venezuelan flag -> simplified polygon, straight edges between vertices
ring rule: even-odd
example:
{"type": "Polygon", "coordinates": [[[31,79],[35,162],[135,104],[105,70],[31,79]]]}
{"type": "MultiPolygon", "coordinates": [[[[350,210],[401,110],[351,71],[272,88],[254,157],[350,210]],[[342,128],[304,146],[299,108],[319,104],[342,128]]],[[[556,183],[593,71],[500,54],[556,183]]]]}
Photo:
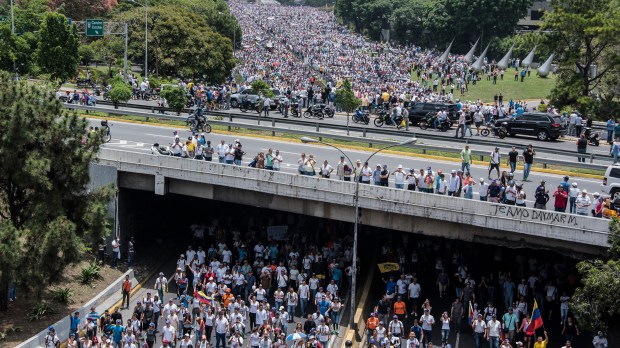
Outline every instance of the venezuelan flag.
{"type": "Polygon", "coordinates": [[[211,305],[211,301],[203,291],[197,291],[194,293],[194,297],[198,299],[199,301],[208,305],[211,305]]]}
{"type": "Polygon", "coordinates": [[[475,320],[476,322],[475,313],[473,309],[471,301],[469,303],[469,307],[468,322],[472,329],[474,328],[475,320]]]}
{"type": "Polygon", "coordinates": [[[534,302],[531,319],[529,324],[526,329],[526,333],[530,334],[534,334],[535,330],[544,326],[541,314],[536,301],[535,299],[534,302]]]}

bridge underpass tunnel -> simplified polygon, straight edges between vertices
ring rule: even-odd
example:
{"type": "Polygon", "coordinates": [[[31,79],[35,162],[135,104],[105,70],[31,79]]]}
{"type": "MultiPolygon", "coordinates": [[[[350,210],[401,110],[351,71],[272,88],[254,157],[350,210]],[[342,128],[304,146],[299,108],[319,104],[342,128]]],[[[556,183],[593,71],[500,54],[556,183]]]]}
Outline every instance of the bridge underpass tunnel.
{"type": "MultiPolygon", "coordinates": [[[[321,301],[323,294],[333,302],[338,297],[341,305],[340,315],[328,315],[333,320],[348,319],[348,307],[345,302],[349,295],[350,283],[349,274],[352,255],[353,224],[337,221],[231,203],[174,194],[156,195],[151,192],[121,188],[119,196],[119,222],[122,242],[134,237],[136,244],[136,261],[142,253],[158,253],[165,257],[179,258],[182,253],[189,264],[195,256],[200,262],[212,267],[216,279],[230,285],[234,293],[244,299],[259,286],[267,290],[266,296],[257,291],[258,300],[265,296],[272,307],[279,308],[283,305],[282,299],[277,297],[276,289],[281,288],[285,294],[291,287],[298,293],[300,301],[295,309],[295,318],[313,313],[316,309],[313,300],[321,301]],[[246,273],[246,283],[236,283],[235,270],[246,273]],[[248,281],[248,272],[251,268],[253,279],[248,281]],[[218,270],[225,262],[224,272],[220,274],[218,270]],[[303,279],[308,288],[300,287],[303,279]],[[192,246],[192,251],[188,252],[188,246],[192,246]]],[[[361,267],[368,268],[368,258],[363,255],[361,267]]],[[[359,250],[367,250],[369,246],[363,241],[359,250]]],[[[172,283],[170,291],[177,291],[172,283]]],[[[323,313],[328,308],[320,308],[323,313]]],[[[331,313],[338,313],[332,309],[331,313]]]]}
{"type": "MultiPolygon", "coordinates": [[[[378,266],[372,284],[372,307],[377,306],[379,319],[383,322],[387,332],[400,332],[398,322],[402,322],[403,347],[416,320],[419,325],[418,339],[428,327],[420,321],[430,314],[434,320],[430,337],[434,345],[450,344],[455,346],[460,331],[458,347],[476,347],[472,329],[468,323],[470,302],[475,313],[481,313],[485,322],[491,321],[494,313],[499,322],[504,324],[508,331],[497,333],[509,338],[514,348],[515,340],[525,342],[524,333],[517,333],[525,317],[532,314],[535,299],[545,326],[535,331],[537,335],[544,336],[544,328],[548,332],[551,346],[562,347],[569,338],[575,346],[588,346],[593,338],[589,333],[578,332],[579,320],[573,317],[567,302],[580,281],[575,266],[579,260],[548,250],[500,246],[489,244],[475,243],[371,228],[362,239],[373,240],[374,250],[379,253],[377,264],[394,263],[399,271],[381,273],[378,266]],[[444,325],[442,315],[445,311],[450,319],[444,325]],[[442,336],[442,328],[447,329],[446,336],[442,336]],[[567,325],[571,321],[578,326],[567,325]],[[431,311],[425,313],[425,306],[431,311]]],[[[364,314],[364,320],[368,320],[371,310],[364,314]]],[[[490,343],[484,341],[485,347],[490,343]]]]}

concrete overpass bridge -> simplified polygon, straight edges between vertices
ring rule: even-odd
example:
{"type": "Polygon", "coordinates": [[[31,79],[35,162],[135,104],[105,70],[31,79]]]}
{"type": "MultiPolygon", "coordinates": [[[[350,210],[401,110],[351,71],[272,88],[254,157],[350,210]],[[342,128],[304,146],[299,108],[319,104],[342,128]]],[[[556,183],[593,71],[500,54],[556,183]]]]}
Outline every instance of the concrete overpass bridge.
{"type": "MultiPolygon", "coordinates": [[[[577,257],[604,254],[608,246],[608,220],[526,208],[369,185],[359,185],[359,200],[361,212],[360,224],[420,234],[502,246],[550,249],[577,257]]],[[[100,153],[98,162],[93,164],[92,174],[95,181],[106,175],[108,181],[116,182],[120,189],[133,189],[151,192],[157,195],[176,194],[234,203],[354,223],[354,203],[355,187],[354,183],[210,162],[114,150],[103,148],[100,153]]]]}

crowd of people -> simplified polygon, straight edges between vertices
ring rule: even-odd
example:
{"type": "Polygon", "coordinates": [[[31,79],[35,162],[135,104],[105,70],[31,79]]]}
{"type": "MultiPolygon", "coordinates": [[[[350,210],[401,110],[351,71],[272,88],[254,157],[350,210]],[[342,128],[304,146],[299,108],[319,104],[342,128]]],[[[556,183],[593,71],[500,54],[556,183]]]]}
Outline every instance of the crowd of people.
{"type": "MultiPolygon", "coordinates": [[[[192,244],[177,258],[175,271],[170,280],[161,272],[152,286],[153,291],[140,298],[130,298],[132,284],[127,276],[120,289],[123,295],[122,304],[111,311],[97,313],[95,307],[82,319],[78,312],[69,317],[71,328],[67,348],[88,348],[93,347],[116,348],[167,347],[182,348],[233,347],[271,348],[284,347],[329,347],[330,337],[339,334],[340,315],[344,310],[343,288],[350,286],[350,270],[352,259],[351,239],[335,222],[319,223],[316,230],[308,230],[302,222],[290,225],[282,231],[282,226],[275,227],[249,223],[243,234],[238,224],[228,225],[223,220],[213,219],[208,225],[192,224],[192,244]],[[121,314],[123,309],[129,309],[130,316],[121,314]]],[[[55,334],[54,328],[50,326],[45,348],[58,348],[59,339],[55,334]]],[[[116,239],[111,242],[115,251],[120,245],[116,239]]]]}
{"type": "MultiPolygon", "coordinates": [[[[421,192],[473,199],[476,193],[479,200],[524,207],[529,206],[538,209],[552,209],[558,212],[565,212],[587,216],[602,217],[605,203],[602,195],[595,191],[590,197],[586,189],[581,189],[576,181],[571,182],[569,176],[564,176],[562,181],[551,187],[547,186],[546,180],[541,180],[532,195],[533,200],[528,201],[528,193],[524,189],[523,182],[530,182],[530,172],[535,160],[536,152],[533,146],[530,144],[520,153],[514,145],[504,158],[498,146],[489,155],[488,176],[477,179],[471,176],[471,168],[473,160],[472,150],[467,144],[460,153],[461,166],[446,172],[441,169],[433,170],[431,166],[419,169],[407,168],[400,164],[395,168],[380,163],[373,167],[369,162],[363,163],[359,159],[350,164],[343,155],[334,165],[328,159],[320,160],[313,154],[302,153],[296,162],[286,161],[278,149],[269,149],[265,152],[261,151],[250,158],[249,166],[260,169],[279,171],[285,163],[291,163],[295,165],[298,174],[352,182],[358,181],[363,184],[369,184],[421,192]],[[514,176],[519,163],[524,166],[522,182],[514,176]]],[[[237,138],[232,144],[222,140],[216,146],[202,134],[195,133],[183,141],[175,131],[173,143],[170,149],[175,156],[198,160],[217,161],[223,164],[243,165],[247,150],[237,138]]]]}
{"type": "MultiPolygon", "coordinates": [[[[441,347],[448,347],[456,341],[456,332],[461,334],[460,341],[472,339],[476,348],[489,347],[493,348],[546,347],[550,339],[545,328],[553,329],[555,335],[560,336],[559,343],[553,346],[572,347],[573,342],[581,336],[579,326],[570,309],[570,295],[579,282],[573,260],[558,255],[548,254],[544,256],[522,250],[485,246],[472,246],[462,242],[436,240],[420,236],[410,236],[405,233],[385,237],[381,252],[380,262],[393,262],[399,265],[400,270],[382,278],[384,292],[367,319],[366,343],[371,347],[404,347],[408,348],[431,347],[440,341],[441,347]],[[488,258],[479,258],[480,253],[487,254],[488,258]],[[435,299],[434,306],[429,299],[435,299]]],[[[607,338],[603,332],[597,332],[592,342],[595,348],[608,347],[607,338]]]]}
{"type": "MultiPolygon", "coordinates": [[[[374,42],[349,30],[338,23],[334,13],[311,7],[299,7],[230,1],[229,6],[241,25],[243,33],[242,46],[234,53],[240,62],[235,71],[243,80],[242,89],[258,78],[264,79],[274,87],[310,99],[317,96],[325,98],[325,87],[338,87],[345,79],[349,79],[358,99],[377,102],[383,91],[401,97],[404,103],[419,101],[454,101],[458,93],[462,94],[485,75],[503,78],[505,71],[498,68],[494,61],[488,61],[481,72],[475,71],[462,55],[450,55],[446,61],[440,61],[441,52],[414,46],[397,46],[386,43],[374,42]]],[[[515,68],[516,74],[526,75],[524,70],[520,72],[515,68]]]]}

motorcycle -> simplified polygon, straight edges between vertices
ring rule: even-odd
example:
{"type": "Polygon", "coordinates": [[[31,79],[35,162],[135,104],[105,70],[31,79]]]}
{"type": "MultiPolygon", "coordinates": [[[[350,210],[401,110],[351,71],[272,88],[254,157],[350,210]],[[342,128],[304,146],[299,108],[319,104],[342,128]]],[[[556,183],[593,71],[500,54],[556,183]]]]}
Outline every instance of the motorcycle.
{"type": "Polygon", "coordinates": [[[173,156],[173,152],[171,151],[169,146],[164,146],[157,143],[155,143],[151,148],[151,153],[165,156],[173,156]]]}
{"type": "Polygon", "coordinates": [[[110,99],[109,92],[111,88],[110,86],[106,86],[103,91],[103,100],[105,101],[109,101],[110,99]]]}
{"type": "Polygon", "coordinates": [[[260,100],[254,103],[246,99],[244,101],[243,99],[239,105],[239,110],[245,113],[249,110],[253,110],[255,111],[259,114],[259,116],[262,111],[262,104],[260,100]]]}
{"type": "Polygon", "coordinates": [[[600,136],[598,132],[592,132],[592,128],[586,127],[584,129],[584,136],[590,145],[597,146],[599,146],[600,142],[600,136]]]}
{"type": "Polygon", "coordinates": [[[301,115],[298,108],[299,108],[299,101],[298,99],[294,99],[291,101],[290,108],[290,113],[293,117],[297,117],[297,118],[301,117],[301,115]]]}
{"type": "Polygon", "coordinates": [[[366,111],[362,111],[358,109],[352,116],[351,114],[351,118],[354,123],[363,123],[367,125],[369,123],[370,119],[369,113],[366,111]]]}
{"type": "Polygon", "coordinates": [[[311,106],[302,114],[306,118],[312,118],[323,119],[325,116],[324,110],[325,106],[324,104],[319,104],[311,106]]]}
{"type": "Polygon", "coordinates": [[[106,143],[111,141],[111,138],[110,125],[107,120],[102,120],[101,122],[101,126],[102,126],[101,130],[103,137],[103,141],[106,142],[106,143]]]}
{"type": "MultiPolygon", "coordinates": [[[[425,118],[419,121],[418,125],[422,130],[426,130],[428,128],[435,128],[435,120],[437,120],[433,117],[432,113],[428,113],[425,118]]],[[[446,132],[451,127],[451,123],[449,119],[446,119],[440,122],[439,123],[437,129],[438,129],[443,132],[446,132]]]]}
{"type": "Polygon", "coordinates": [[[212,130],[212,126],[207,123],[207,119],[206,116],[200,116],[198,117],[199,121],[198,127],[196,129],[196,120],[195,116],[191,115],[186,119],[186,124],[189,129],[189,130],[193,132],[194,130],[198,129],[198,131],[206,133],[210,133],[212,130]]]}
{"type": "MultiPolygon", "coordinates": [[[[392,125],[392,121],[390,112],[384,111],[377,115],[373,122],[374,122],[375,126],[380,127],[384,125],[384,124],[388,125],[392,125]]],[[[395,118],[396,128],[400,130],[402,126],[403,117],[399,115],[395,118]]]]}
{"type": "Polygon", "coordinates": [[[496,126],[493,122],[489,122],[486,124],[486,128],[484,128],[480,130],[480,134],[483,136],[489,136],[493,131],[493,134],[501,139],[505,138],[507,136],[507,132],[506,125],[507,127],[507,122],[502,122],[500,126],[496,126]]]}

